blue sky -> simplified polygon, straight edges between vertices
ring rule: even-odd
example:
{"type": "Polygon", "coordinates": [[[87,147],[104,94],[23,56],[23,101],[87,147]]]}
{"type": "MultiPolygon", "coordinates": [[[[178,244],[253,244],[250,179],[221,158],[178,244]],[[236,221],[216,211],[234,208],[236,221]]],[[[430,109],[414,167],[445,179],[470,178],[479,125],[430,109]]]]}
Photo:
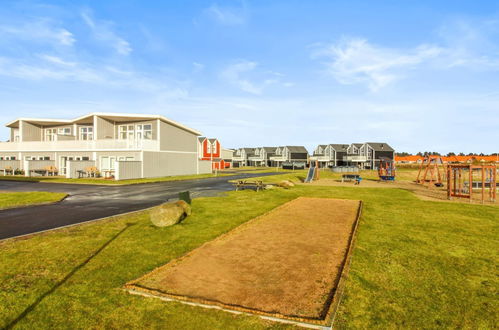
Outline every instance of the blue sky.
{"type": "MultiPolygon", "coordinates": [[[[73,118],[89,112],[124,112],[160,114],[202,131],[207,136],[219,138],[225,147],[288,145],[304,145],[311,151],[315,144],[386,141],[400,151],[479,152],[490,153],[499,151],[499,1],[162,1],[3,1],[0,9],[0,120],[4,123],[19,117],[73,118]]],[[[8,129],[0,129],[0,140],[8,140],[8,129]]]]}

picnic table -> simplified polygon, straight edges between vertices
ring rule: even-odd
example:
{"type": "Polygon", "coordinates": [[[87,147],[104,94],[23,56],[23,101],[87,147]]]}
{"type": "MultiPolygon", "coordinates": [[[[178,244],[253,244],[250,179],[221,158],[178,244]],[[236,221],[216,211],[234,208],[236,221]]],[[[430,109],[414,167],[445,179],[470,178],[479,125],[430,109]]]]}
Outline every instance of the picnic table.
{"type": "Polygon", "coordinates": [[[3,171],[3,175],[5,176],[8,175],[9,172],[12,176],[13,172],[13,169],[9,166],[7,167],[6,167],[2,170],[0,171],[3,171]]]}
{"type": "Polygon", "coordinates": [[[342,177],[342,182],[348,181],[346,182],[355,181],[355,184],[360,184],[360,183],[362,179],[359,174],[343,174],[342,177]]]}
{"type": "Polygon", "coordinates": [[[58,173],[58,169],[54,166],[46,166],[42,169],[34,169],[30,170],[30,173],[34,173],[39,174],[43,176],[45,175],[48,176],[56,176],[58,173]]]}
{"type": "Polygon", "coordinates": [[[247,188],[251,188],[257,190],[255,191],[263,190],[264,188],[264,186],[263,181],[253,181],[241,180],[236,183],[235,182],[236,190],[237,192],[239,189],[244,190],[247,188]]]}

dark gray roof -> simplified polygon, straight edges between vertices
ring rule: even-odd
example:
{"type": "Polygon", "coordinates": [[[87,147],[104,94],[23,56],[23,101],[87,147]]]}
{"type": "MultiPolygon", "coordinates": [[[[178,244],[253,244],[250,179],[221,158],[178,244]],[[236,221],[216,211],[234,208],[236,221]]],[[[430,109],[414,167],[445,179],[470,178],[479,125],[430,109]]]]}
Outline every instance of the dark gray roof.
{"type": "Polygon", "coordinates": [[[201,142],[205,140],[207,138],[205,137],[198,137],[198,141],[201,142]]]}
{"type": "Polygon", "coordinates": [[[218,139],[215,138],[212,138],[208,139],[212,144],[214,142],[218,139]]]}
{"type": "Polygon", "coordinates": [[[350,146],[347,144],[331,144],[329,145],[333,147],[332,148],[338,152],[346,152],[348,147],[350,146]]]}
{"type": "Polygon", "coordinates": [[[375,150],[373,151],[394,151],[394,150],[391,146],[386,143],[382,142],[368,142],[365,144],[367,144],[375,150]]]}
{"type": "Polygon", "coordinates": [[[359,148],[363,146],[363,143],[355,143],[351,144],[358,148],[359,148]]]}
{"type": "Polygon", "coordinates": [[[303,146],[285,146],[290,152],[297,153],[308,153],[307,149],[303,146]]]}
{"type": "Polygon", "coordinates": [[[278,147],[261,147],[267,152],[275,152],[277,148],[278,147]]]}
{"type": "Polygon", "coordinates": [[[255,149],[256,148],[240,148],[243,150],[247,153],[253,153],[255,149]]]}

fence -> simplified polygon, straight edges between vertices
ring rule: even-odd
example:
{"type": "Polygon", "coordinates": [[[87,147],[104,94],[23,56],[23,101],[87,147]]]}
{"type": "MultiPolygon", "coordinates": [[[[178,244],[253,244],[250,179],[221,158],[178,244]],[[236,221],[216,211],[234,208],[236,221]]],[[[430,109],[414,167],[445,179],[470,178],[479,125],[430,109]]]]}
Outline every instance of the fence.
{"type": "Polygon", "coordinates": [[[355,173],[359,172],[359,168],[356,166],[337,166],[331,168],[331,171],[337,173],[355,173]]]}
{"type": "Polygon", "coordinates": [[[74,160],[72,161],[68,161],[67,163],[66,178],[78,178],[79,176],[79,171],[85,171],[86,168],[96,166],[96,162],[92,160],[84,161],[80,161],[74,160]]]}
{"type": "Polygon", "coordinates": [[[3,171],[6,169],[10,169],[13,171],[20,169],[20,161],[18,160],[0,160],[0,175],[2,175],[7,174],[3,171]]]}
{"type": "Polygon", "coordinates": [[[142,161],[117,161],[116,163],[115,180],[137,179],[142,177],[142,161]]]}

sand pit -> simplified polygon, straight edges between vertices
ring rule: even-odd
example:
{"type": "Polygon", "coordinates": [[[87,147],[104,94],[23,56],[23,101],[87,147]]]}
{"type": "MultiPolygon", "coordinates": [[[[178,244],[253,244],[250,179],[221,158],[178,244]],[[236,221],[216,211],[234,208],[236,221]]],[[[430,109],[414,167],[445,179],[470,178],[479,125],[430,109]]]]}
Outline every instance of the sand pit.
{"type": "Polygon", "coordinates": [[[244,224],[178,259],[158,268],[135,281],[128,283],[126,287],[131,290],[186,301],[214,305],[227,309],[300,321],[316,323],[327,322],[336,299],[335,295],[348,257],[360,210],[360,201],[300,197],[244,224]]]}

